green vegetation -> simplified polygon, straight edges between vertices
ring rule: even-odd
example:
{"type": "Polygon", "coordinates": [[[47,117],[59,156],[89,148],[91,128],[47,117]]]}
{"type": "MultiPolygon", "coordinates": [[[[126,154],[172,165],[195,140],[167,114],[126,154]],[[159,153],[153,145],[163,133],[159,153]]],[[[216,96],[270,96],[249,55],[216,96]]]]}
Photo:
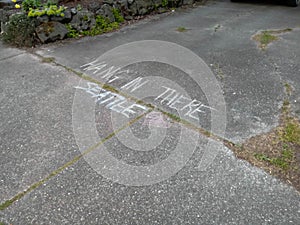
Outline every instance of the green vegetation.
{"type": "Polygon", "coordinates": [[[44,15],[53,16],[59,16],[64,17],[64,12],[66,8],[62,6],[58,7],[57,5],[51,5],[48,7],[47,5],[46,7],[44,6],[40,9],[36,9],[30,8],[28,12],[28,17],[39,17],[44,15]]]}
{"type": "Polygon", "coordinates": [[[294,157],[295,157],[294,154],[293,150],[289,148],[287,144],[284,144],[279,157],[269,157],[265,154],[261,153],[255,153],[254,156],[257,159],[261,161],[265,161],[268,162],[274,166],[275,166],[284,170],[290,169],[289,168],[291,163],[294,157]]]}
{"type": "Polygon", "coordinates": [[[6,27],[6,31],[2,34],[2,38],[4,42],[10,44],[20,47],[26,46],[30,47],[33,45],[34,41],[35,29],[35,25],[33,20],[24,14],[14,14],[11,18],[6,27]]]}
{"type": "Polygon", "coordinates": [[[35,9],[40,7],[41,5],[41,1],[39,0],[23,0],[22,4],[22,8],[25,12],[29,11],[30,8],[35,9]]]}
{"type": "Polygon", "coordinates": [[[64,17],[64,13],[65,7],[61,6],[58,6],[49,0],[48,2],[42,5],[40,0],[24,0],[22,3],[22,9],[23,13],[14,14],[10,19],[2,36],[3,41],[9,44],[19,47],[32,47],[36,41],[35,36],[35,21],[33,18],[45,15],[52,16],[59,16],[64,17]]]}
{"type": "Polygon", "coordinates": [[[273,35],[269,32],[268,31],[264,31],[264,33],[263,31],[260,37],[260,40],[261,44],[266,46],[267,45],[272,42],[278,39],[279,38],[273,35]]]}
{"type": "Polygon", "coordinates": [[[162,6],[164,7],[168,6],[168,0],[162,0],[162,6]]]}
{"type": "Polygon", "coordinates": [[[253,36],[253,39],[259,43],[259,47],[263,50],[267,49],[266,48],[270,43],[275,41],[279,39],[277,35],[288,32],[290,32],[293,30],[290,28],[285,28],[287,29],[275,30],[268,30],[260,32],[260,33],[253,36]]]}
{"type": "Polygon", "coordinates": [[[187,30],[185,27],[181,26],[176,29],[178,32],[186,32],[187,30]]]}
{"type": "Polygon", "coordinates": [[[96,24],[91,30],[85,31],[80,32],[84,35],[93,36],[101,34],[108,32],[110,32],[114,30],[119,28],[119,24],[116,22],[110,22],[108,18],[104,18],[103,16],[98,15],[96,18],[96,24]]]}
{"type": "Polygon", "coordinates": [[[112,12],[115,18],[115,21],[118,23],[123,23],[124,21],[124,19],[119,10],[115,8],[114,9],[113,7],[112,12]]]}
{"type": "Polygon", "coordinates": [[[291,116],[291,108],[289,98],[294,88],[288,83],[284,83],[285,93],[286,91],[286,97],[283,102],[281,115],[279,121],[279,126],[267,133],[258,135],[247,140],[241,146],[237,144],[229,144],[224,142],[226,146],[232,149],[238,157],[248,161],[254,165],[259,167],[294,186],[300,192],[300,185],[299,181],[300,175],[300,159],[298,156],[300,153],[300,121],[298,118],[291,116]]]}
{"type": "Polygon", "coordinates": [[[291,121],[288,121],[282,131],[280,132],[281,136],[282,137],[280,137],[283,142],[288,142],[296,145],[300,145],[300,125],[294,121],[290,120],[291,121]]]}
{"type": "Polygon", "coordinates": [[[274,41],[278,40],[278,37],[274,35],[271,34],[270,31],[263,31],[263,32],[254,36],[254,39],[260,43],[260,47],[261,49],[265,49],[267,46],[269,44],[274,41]]]}
{"type": "Polygon", "coordinates": [[[80,33],[69,24],[66,24],[66,29],[67,27],[68,31],[67,37],[72,38],[76,38],[80,36],[80,33]]]}
{"type": "MultiPolygon", "coordinates": [[[[110,32],[119,28],[119,23],[117,22],[109,22],[111,21],[107,18],[103,18],[105,17],[98,15],[96,18],[96,25],[90,30],[83,31],[79,32],[75,29],[69,24],[66,25],[67,28],[69,32],[67,33],[68,37],[73,38],[79,37],[80,35],[87,36],[93,36],[105,33],[110,32]]],[[[120,17],[119,20],[117,21],[120,21],[120,17]]]]}
{"type": "Polygon", "coordinates": [[[77,12],[78,11],[81,11],[82,9],[82,7],[79,3],[76,7],[77,12]]]}

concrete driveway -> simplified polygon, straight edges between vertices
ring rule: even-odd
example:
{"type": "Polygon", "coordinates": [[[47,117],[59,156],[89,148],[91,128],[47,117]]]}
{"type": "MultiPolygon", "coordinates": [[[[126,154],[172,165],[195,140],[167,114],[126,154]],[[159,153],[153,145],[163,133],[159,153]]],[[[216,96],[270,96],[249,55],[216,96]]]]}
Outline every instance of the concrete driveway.
{"type": "Polygon", "coordinates": [[[208,1],[205,5],[192,9],[181,9],[168,15],[157,15],[123,28],[117,32],[44,46],[32,51],[17,50],[0,45],[1,93],[0,161],[2,166],[0,181],[0,222],[13,224],[300,224],[300,195],[295,189],[242,160],[237,159],[230,150],[223,145],[221,138],[238,144],[252,137],[268,131],[277,126],[283,102],[286,97],[285,84],[289,84],[293,89],[290,99],[293,114],[300,119],[300,9],[262,2],[250,2],[232,3],[228,1],[208,1]],[[278,30],[278,39],[262,50],[253,38],[259,31],[278,30]]]}

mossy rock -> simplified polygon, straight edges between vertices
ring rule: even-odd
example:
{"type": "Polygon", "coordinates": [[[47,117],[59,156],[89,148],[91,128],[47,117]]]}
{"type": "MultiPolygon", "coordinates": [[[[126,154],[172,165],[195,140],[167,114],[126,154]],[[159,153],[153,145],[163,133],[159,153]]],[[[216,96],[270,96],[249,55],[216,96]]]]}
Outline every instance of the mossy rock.
{"type": "Polygon", "coordinates": [[[38,26],[35,31],[36,31],[36,33],[41,42],[44,43],[53,42],[57,40],[61,40],[65,38],[68,32],[68,30],[64,24],[58,22],[52,21],[50,22],[44,23],[38,26]]]}

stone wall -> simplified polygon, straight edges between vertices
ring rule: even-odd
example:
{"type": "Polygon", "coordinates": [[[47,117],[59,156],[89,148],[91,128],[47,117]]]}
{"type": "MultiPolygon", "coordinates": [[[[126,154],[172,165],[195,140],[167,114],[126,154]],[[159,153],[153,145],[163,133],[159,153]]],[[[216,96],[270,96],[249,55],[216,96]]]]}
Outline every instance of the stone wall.
{"type": "MultiPolygon", "coordinates": [[[[180,7],[184,5],[193,5],[198,0],[107,0],[97,1],[91,1],[91,2],[83,8],[68,8],[63,12],[64,16],[49,16],[45,15],[34,18],[36,26],[36,35],[42,43],[51,42],[65,38],[68,32],[66,25],[70,26],[74,29],[79,32],[90,30],[95,24],[95,18],[99,15],[107,19],[111,22],[117,21],[112,10],[118,9],[118,10],[125,20],[130,20],[137,16],[142,16],[154,12],[161,13],[173,8],[180,7]]],[[[5,26],[9,21],[11,14],[18,12],[9,8],[14,5],[9,4],[0,10],[0,14],[1,32],[5,32],[5,26]]],[[[23,10],[18,10],[19,14],[23,10]]],[[[58,4],[60,4],[58,0],[58,4]]]]}

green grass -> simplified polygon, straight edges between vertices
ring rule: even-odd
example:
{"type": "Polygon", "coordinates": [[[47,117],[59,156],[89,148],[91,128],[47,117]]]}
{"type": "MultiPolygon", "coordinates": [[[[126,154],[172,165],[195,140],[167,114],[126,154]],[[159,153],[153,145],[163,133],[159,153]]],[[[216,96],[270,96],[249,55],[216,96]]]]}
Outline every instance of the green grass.
{"type": "Polygon", "coordinates": [[[277,30],[267,30],[263,31],[258,34],[257,34],[252,38],[255,40],[260,43],[260,45],[259,47],[264,50],[269,44],[279,39],[279,37],[277,35],[288,32],[290,32],[293,30],[290,28],[285,28],[287,29],[277,30]]]}
{"type": "Polygon", "coordinates": [[[282,169],[287,170],[289,167],[289,161],[288,163],[285,159],[281,158],[272,158],[270,161],[270,163],[277,167],[278,167],[282,169]]]}
{"type": "Polygon", "coordinates": [[[267,155],[260,153],[255,153],[254,156],[255,158],[261,161],[270,161],[270,159],[267,155]]]}
{"type": "Polygon", "coordinates": [[[265,161],[268,162],[273,165],[284,170],[285,170],[289,169],[291,161],[294,157],[294,153],[292,149],[289,148],[287,144],[283,144],[281,155],[278,157],[270,157],[265,154],[261,153],[255,153],[254,156],[257,160],[261,161],[265,161]]]}
{"type": "Polygon", "coordinates": [[[273,35],[268,31],[266,31],[262,32],[262,33],[259,38],[260,38],[260,42],[261,44],[266,46],[272,42],[278,40],[278,37],[277,37],[273,35]]]}
{"type": "Polygon", "coordinates": [[[300,145],[300,125],[298,123],[291,121],[289,121],[284,128],[282,133],[281,136],[282,141],[287,142],[294,144],[300,145]]]}

